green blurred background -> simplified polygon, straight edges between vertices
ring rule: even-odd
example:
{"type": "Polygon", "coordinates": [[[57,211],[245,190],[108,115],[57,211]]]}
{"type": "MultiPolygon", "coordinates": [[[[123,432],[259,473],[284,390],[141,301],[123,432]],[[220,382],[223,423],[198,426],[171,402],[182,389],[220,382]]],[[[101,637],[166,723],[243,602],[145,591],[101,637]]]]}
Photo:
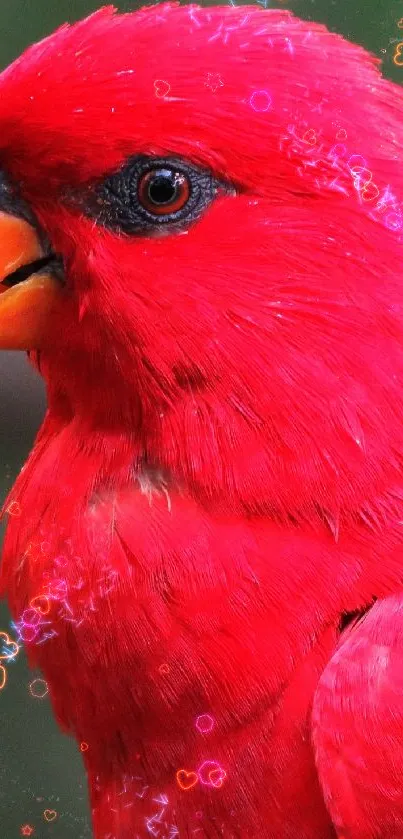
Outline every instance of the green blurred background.
{"type": "MultiPolygon", "coordinates": [[[[29,686],[37,674],[28,672],[23,654],[19,654],[16,662],[8,664],[8,681],[0,696],[1,742],[0,749],[0,839],[11,839],[21,836],[21,827],[27,825],[33,828],[32,839],[83,839],[91,836],[85,781],[80,755],[74,742],[60,734],[53,721],[48,700],[31,697],[29,686]],[[44,810],[54,811],[58,814],[53,821],[45,821],[44,810]]],[[[403,82],[403,69],[393,64],[395,45],[403,36],[397,25],[403,14],[402,0],[286,0],[261,0],[268,7],[290,8],[301,17],[322,22],[330,28],[367,47],[383,60],[384,73],[399,83],[403,82]]],[[[29,367],[23,354],[2,353],[0,360],[0,499],[4,498],[27,455],[44,412],[44,394],[40,380],[29,367]]],[[[64,21],[73,21],[103,5],[97,0],[0,0],[0,66],[6,65],[29,44],[49,33],[64,21]]],[[[0,607],[0,630],[10,630],[9,616],[3,603],[0,607]]],[[[115,4],[122,10],[135,9],[135,3],[124,2],[115,4]]]]}

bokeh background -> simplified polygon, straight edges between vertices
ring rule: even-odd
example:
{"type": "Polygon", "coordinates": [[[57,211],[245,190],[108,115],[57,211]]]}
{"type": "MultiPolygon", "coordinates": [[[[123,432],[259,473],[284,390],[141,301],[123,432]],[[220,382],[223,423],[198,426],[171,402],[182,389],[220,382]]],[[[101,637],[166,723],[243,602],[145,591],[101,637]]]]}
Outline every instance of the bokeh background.
{"type": "MultiPolygon", "coordinates": [[[[0,839],[18,839],[23,827],[32,828],[32,839],[83,839],[91,836],[85,779],[80,754],[74,742],[60,734],[53,720],[48,699],[33,696],[39,683],[31,684],[40,674],[28,671],[23,652],[8,667],[8,681],[0,696],[0,839]],[[48,822],[44,816],[45,809],[52,820],[48,822]]],[[[402,19],[403,6],[400,0],[274,0],[261,0],[261,6],[289,8],[301,17],[325,23],[329,28],[368,48],[383,60],[384,73],[399,83],[403,83],[403,68],[392,63],[397,41],[403,40],[403,30],[398,29],[398,21],[402,19]]],[[[28,365],[23,353],[1,353],[0,358],[0,502],[4,499],[28,453],[44,413],[45,397],[41,381],[28,365]]],[[[64,21],[74,21],[102,5],[101,0],[0,0],[0,67],[11,61],[30,43],[45,36],[64,21]]],[[[0,604],[0,630],[10,631],[10,619],[5,604],[0,604]]],[[[115,4],[122,10],[128,11],[144,4],[124,2],[115,4]]]]}

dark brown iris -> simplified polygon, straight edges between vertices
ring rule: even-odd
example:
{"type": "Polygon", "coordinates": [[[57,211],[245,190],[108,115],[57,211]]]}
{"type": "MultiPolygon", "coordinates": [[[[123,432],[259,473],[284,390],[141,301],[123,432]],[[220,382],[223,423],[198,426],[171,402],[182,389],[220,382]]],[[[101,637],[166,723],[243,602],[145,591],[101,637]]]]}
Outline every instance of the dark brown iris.
{"type": "Polygon", "coordinates": [[[138,187],[138,197],[141,204],[149,213],[160,216],[174,213],[183,208],[189,199],[190,193],[190,186],[187,176],[181,172],[166,168],[161,167],[146,172],[140,179],[138,187]]]}

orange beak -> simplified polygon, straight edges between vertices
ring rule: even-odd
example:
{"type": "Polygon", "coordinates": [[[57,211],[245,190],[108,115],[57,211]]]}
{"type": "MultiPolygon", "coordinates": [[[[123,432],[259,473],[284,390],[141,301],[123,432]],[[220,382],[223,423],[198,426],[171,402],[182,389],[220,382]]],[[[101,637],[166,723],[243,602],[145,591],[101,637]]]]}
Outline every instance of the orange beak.
{"type": "Polygon", "coordinates": [[[24,219],[0,211],[0,349],[40,350],[46,338],[48,321],[61,309],[64,297],[62,283],[46,268],[49,260],[42,247],[35,229],[24,219]]]}

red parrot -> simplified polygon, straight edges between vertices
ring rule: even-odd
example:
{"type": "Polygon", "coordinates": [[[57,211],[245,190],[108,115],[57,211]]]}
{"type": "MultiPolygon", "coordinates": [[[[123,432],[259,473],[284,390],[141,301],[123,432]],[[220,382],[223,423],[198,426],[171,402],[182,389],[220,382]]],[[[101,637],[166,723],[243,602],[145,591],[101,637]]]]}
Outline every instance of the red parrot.
{"type": "Polygon", "coordinates": [[[319,25],[300,21],[288,12],[248,7],[204,8],[167,3],[124,15],[108,7],[36,44],[0,75],[0,348],[25,350],[47,384],[47,412],[29,458],[3,507],[8,516],[0,583],[31,664],[42,669],[60,726],[77,739],[87,769],[95,839],[370,839],[403,837],[403,372],[402,195],[403,91],[381,76],[377,59],[319,25]]]}

